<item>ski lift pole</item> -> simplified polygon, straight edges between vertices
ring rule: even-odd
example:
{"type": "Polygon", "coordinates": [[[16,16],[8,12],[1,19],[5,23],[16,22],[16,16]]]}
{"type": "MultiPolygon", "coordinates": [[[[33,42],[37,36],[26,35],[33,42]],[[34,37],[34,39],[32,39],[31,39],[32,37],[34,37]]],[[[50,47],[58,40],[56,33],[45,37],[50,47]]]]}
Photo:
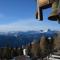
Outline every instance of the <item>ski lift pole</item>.
{"type": "Polygon", "coordinates": [[[39,0],[37,0],[37,4],[38,16],[38,20],[40,20],[40,9],[39,4],[39,0]]]}

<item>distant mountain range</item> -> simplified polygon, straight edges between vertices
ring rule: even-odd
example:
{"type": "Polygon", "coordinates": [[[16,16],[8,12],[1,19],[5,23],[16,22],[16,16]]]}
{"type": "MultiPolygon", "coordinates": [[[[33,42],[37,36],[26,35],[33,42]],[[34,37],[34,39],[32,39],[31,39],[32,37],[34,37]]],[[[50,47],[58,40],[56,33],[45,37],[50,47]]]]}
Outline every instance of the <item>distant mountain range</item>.
{"type": "Polygon", "coordinates": [[[50,36],[54,36],[55,35],[55,31],[50,31],[50,30],[46,32],[40,31],[33,31],[21,32],[14,32],[2,33],[1,31],[0,36],[0,47],[7,47],[5,46],[12,47],[22,47],[20,46],[25,45],[33,41],[34,40],[39,40],[42,35],[44,35],[48,37],[50,36]]]}

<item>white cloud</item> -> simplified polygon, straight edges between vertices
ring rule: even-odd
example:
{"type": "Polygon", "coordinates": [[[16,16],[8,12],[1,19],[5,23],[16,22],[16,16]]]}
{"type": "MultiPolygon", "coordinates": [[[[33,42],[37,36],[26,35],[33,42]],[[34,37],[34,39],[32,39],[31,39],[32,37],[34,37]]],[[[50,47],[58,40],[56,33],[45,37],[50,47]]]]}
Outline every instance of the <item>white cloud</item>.
{"type": "MultiPolygon", "coordinates": [[[[47,22],[45,24],[43,20],[43,22],[36,21],[35,19],[26,19],[24,20],[20,20],[13,23],[2,25],[0,25],[0,31],[4,32],[3,31],[5,32],[10,31],[22,31],[35,30],[41,30],[39,29],[47,30],[50,26],[51,30],[53,27],[51,28],[50,24],[51,25],[49,22],[50,25],[48,25],[47,22]]],[[[58,25],[56,26],[58,27],[58,25]]],[[[56,29],[56,27],[54,28],[56,29]]],[[[57,28],[58,29],[60,28],[57,28]]]]}
{"type": "MultiPolygon", "coordinates": [[[[39,26],[38,21],[36,22],[34,22],[34,19],[27,19],[25,20],[20,20],[16,22],[8,24],[2,25],[0,25],[0,31],[23,31],[34,30],[38,30],[39,29],[38,24],[39,26]]],[[[40,26],[40,28],[41,28],[41,27],[40,26]]]]}

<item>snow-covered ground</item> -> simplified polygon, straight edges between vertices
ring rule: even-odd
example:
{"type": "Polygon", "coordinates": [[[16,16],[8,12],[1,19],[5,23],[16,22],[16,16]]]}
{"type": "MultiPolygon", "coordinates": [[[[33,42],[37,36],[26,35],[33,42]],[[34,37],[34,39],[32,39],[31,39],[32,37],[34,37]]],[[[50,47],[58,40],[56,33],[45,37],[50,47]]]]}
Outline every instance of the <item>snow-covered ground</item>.
{"type": "Polygon", "coordinates": [[[56,55],[51,55],[49,58],[49,60],[60,60],[60,56],[56,55]]]}

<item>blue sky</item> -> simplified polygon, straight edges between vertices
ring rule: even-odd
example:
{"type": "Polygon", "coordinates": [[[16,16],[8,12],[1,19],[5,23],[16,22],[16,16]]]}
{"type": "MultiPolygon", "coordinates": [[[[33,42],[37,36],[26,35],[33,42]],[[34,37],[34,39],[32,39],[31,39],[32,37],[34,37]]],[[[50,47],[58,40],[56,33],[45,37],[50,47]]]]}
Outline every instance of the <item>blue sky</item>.
{"type": "Polygon", "coordinates": [[[33,0],[0,0],[0,31],[25,31],[34,30],[39,31],[41,29],[45,30],[49,29],[56,30],[60,30],[59,26],[60,28],[60,24],[58,24],[58,22],[49,21],[48,18],[48,17],[51,12],[51,8],[44,10],[43,9],[44,14],[42,15],[44,15],[44,19],[41,23],[41,21],[37,21],[35,18],[36,2],[33,0]]]}

